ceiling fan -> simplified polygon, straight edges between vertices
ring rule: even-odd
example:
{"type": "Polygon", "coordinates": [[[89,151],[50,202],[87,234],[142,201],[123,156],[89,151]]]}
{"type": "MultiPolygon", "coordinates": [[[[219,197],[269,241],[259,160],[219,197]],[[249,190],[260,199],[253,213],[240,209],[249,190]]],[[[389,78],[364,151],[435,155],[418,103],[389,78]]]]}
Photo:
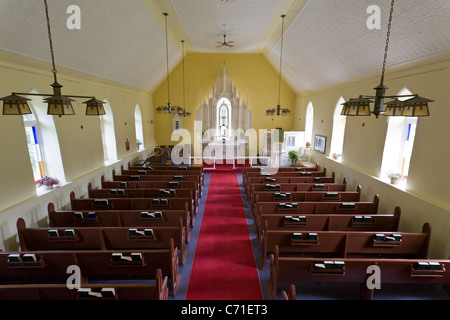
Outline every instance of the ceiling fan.
{"type": "Polygon", "coordinates": [[[227,42],[226,39],[226,34],[223,35],[224,39],[223,42],[217,42],[217,47],[226,47],[224,46],[230,47],[234,47],[234,41],[231,41],[227,42]]]}

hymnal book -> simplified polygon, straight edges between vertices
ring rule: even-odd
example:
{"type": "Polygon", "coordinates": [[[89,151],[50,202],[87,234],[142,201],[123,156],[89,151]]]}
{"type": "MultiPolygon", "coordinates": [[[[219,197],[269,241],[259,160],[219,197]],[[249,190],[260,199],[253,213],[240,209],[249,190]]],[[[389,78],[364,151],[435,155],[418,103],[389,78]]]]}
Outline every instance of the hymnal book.
{"type": "Polygon", "coordinates": [[[327,269],[343,269],[345,264],[344,261],[324,261],[324,264],[327,269]]]}
{"type": "Polygon", "coordinates": [[[276,182],[277,180],[278,179],[270,178],[266,178],[265,181],[268,182],[276,182]]]}
{"type": "Polygon", "coordinates": [[[363,216],[363,222],[371,222],[372,221],[372,217],[370,216],[363,216]]]}
{"type": "Polygon", "coordinates": [[[83,213],[81,212],[74,212],[74,215],[75,219],[83,219],[83,213]]]}
{"type": "Polygon", "coordinates": [[[109,201],[108,199],[94,199],[94,205],[108,205],[109,201]]]}
{"type": "Polygon", "coordinates": [[[295,240],[301,240],[302,238],[302,233],[293,233],[292,235],[292,239],[295,240]]]}
{"type": "Polygon", "coordinates": [[[176,180],[183,180],[184,177],[182,176],[174,176],[173,179],[176,180]]]}
{"type": "Polygon", "coordinates": [[[160,204],[164,205],[168,205],[169,203],[168,199],[160,199],[160,204]]]}
{"type": "Polygon", "coordinates": [[[420,261],[416,263],[414,267],[415,270],[428,270],[429,268],[429,263],[425,261],[423,262],[420,261]]]}
{"type": "Polygon", "coordinates": [[[375,234],[374,238],[376,242],[377,241],[384,241],[385,239],[385,235],[383,234],[375,234]]]}
{"type": "Polygon", "coordinates": [[[168,182],[168,186],[171,187],[179,187],[179,183],[177,182],[176,182],[170,181],[172,182],[168,182]]]}
{"type": "Polygon", "coordinates": [[[160,204],[160,199],[152,199],[152,204],[156,205],[160,204]]]}
{"type": "Polygon", "coordinates": [[[402,237],[402,235],[400,234],[392,234],[392,236],[394,239],[394,241],[401,241],[402,237]]]}
{"type": "Polygon", "coordinates": [[[64,231],[64,235],[67,236],[73,236],[71,237],[75,236],[75,230],[73,229],[67,229],[65,230],[64,231]]]}
{"type": "Polygon", "coordinates": [[[139,170],[136,172],[140,175],[145,175],[148,173],[144,170],[139,170]]]}
{"type": "Polygon", "coordinates": [[[363,216],[354,216],[353,221],[354,222],[363,222],[364,220],[363,221],[363,216]]]}
{"type": "Polygon", "coordinates": [[[163,189],[159,189],[159,194],[163,195],[167,195],[171,193],[169,192],[171,191],[163,189]]]}
{"type": "Polygon", "coordinates": [[[336,192],[328,192],[324,194],[325,197],[329,197],[334,198],[339,196],[340,195],[336,192]]]}
{"type": "Polygon", "coordinates": [[[313,174],[310,172],[301,172],[301,176],[310,176],[313,174]]]}
{"type": "Polygon", "coordinates": [[[341,206],[341,208],[347,209],[351,209],[355,208],[355,203],[342,203],[341,206]]]}
{"type": "Polygon", "coordinates": [[[117,252],[113,253],[112,252],[112,256],[111,254],[112,261],[121,261],[122,259],[122,253],[115,253],[117,252]]]}
{"type": "Polygon", "coordinates": [[[118,189],[111,189],[110,192],[111,195],[116,195],[118,193],[117,190],[118,189]]]}
{"type": "Polygon", "coordinates": [[[178,167],[178,171],[179,170],[187,171],[187,167],[178,167]]]}
{"type": "Polygon", "coordinates": [[[37,259],[35,254],[23,254],[22,258],[24,262],[37,262],[37,259]]]}
{"type": "Polygon", "coordinates": [[[89,292],[90,294],[91,290],[90,288],[78,288],[77,290],[79,297],[89,297],[89,292]]]}
{"type": "Polygon", "coordinates": [[[429,263],[428,261],[429,267],[429,269],[432,270],[440,270],[441,266],[441,264],[439,262],[431,261],[429,263]]]}
{"type": "Polygon", "coordinates": [[[131,260],[134,261],[142,261],[142,254],[140,253],[131,253],[131,260]]]}
{"type": "Polygon", "coordinates": [[[317,240],[318,238],[318,234],[316,233],[309,233],[308,236],[308,240],[317,240]]]}
{"type": "Polygon", "coordinates": [[[117,194],[122,195],[126,194],[125,193],[125,190],[123,189],[117,189],[117,194]]]}
{"type": "Polygon", "coordinates": [[[50,229],[52,230],[48,230],[48,236],[51,237],[59,237],[59,231],[56,229],[50,229]]]}
{"type": "Polygon", "coordinates": [[[88,212],[88,218],[96,218],[97,215],[96,212],[88,212]]]}
{"type": "Polygon", "coordinates": [[[325,187],[325,185],[323,184],[314,184],[314,188],[317,189],[324,189],[325,187]]]}
{"type": "Polygon", "coordinates": [[[139,176],[132,176],[131,175],[130,180],[135,181],[137,181],[141,179],[141,177],[139,176]]]}
{"type": "Polygon", "coordinates": [[[153,229],[144,229],[144,235],[149,236],[153,236],[153,229]]]}
{"type": "Polygon", "coordinates": [[[120,187],[127,187],[127,183],[125,182],[120,182],[120,187]]]}
{"type": "Polygon", "coordinates": [[[19,254],[9,254],[8,257],[8,262],[22,262],[23,260],[22,261],[22,256],[19,254]]]}
{"type": "Polygon", "coordinates": [[[113,297],[115,297],[115,288],[102,288],[101,293],[102,296],[106,298],[113,297]]]}

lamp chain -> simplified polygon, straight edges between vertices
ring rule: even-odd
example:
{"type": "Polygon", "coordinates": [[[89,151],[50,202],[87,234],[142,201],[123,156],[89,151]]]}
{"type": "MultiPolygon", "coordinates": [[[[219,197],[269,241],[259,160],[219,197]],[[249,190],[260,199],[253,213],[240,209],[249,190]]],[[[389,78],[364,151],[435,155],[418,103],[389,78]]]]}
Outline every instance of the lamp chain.
{"type": "Polygon", "coordinates": [[[184,50],[184,40],[182,40],[182,46],[183,64],[183,101],[184,113],[183,111],[184,116],[186,115],[186,111],[185,94],[185,71],[184,50]]]}
{"type": "Polygon", "coordinates": [[[282,15],[282,29],[281,42],[280,47],[281,45],[280,56],[280,66],[279,79],[278,98],[278,105],[281,105],[280,99],[281,93],[281,81],[282,75],[281,77],[282,71],[282,65],[283,51],[283,47],[284,29],[284,23],[285,15],[282,15]]]}
{"type": "Polygon", "coordinates": [[[168,14],[166,13],[164,13],[165,17],[165,22],[166,40],[166,57],[167,73],[168,91],[168,102],[170,105],[170,86],[169,69],[169,65],[168,48],[168,35],[167,22],[167,18],[168,14]]]}
{"type": "Polygon", "coordinates": [[[52,36],[51,32],[50,21],[49,17],[47,0],[44,0],[46,15],[48,31],[48,35],[50,46],[50,50],[52,62],[52,72],[54,75],[54,79],[56,83],[57,81],[57,80],[56,76],[57,72],[55,64],[54,53],[52,41],[52,36]]]}
{"type": "Polygon", "coordinates": [[[391,5],[389,21],[387,35],[385,51],[383,64],[381,80],[381,84],[385,83],[384,82],[384,78],[386,66],[390,38],[393,15],[394,5],[395,0],[392,0],[391,5]]]}

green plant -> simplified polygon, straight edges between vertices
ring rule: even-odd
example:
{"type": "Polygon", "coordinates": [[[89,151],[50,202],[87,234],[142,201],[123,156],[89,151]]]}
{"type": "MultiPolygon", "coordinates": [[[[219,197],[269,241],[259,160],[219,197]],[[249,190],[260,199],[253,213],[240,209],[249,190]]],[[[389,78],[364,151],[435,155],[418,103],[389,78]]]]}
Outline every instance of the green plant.
{"type": "Polygon", "coordinates": [[[299,158],[299,154],[298,151],[294,150],[290,150],[292,151],[289,151],[288,156],[292,166],[296,166],[298,162],[299,158]]]}
{"type": "Polygon", "coordinates": [[[137,141],[137,148],[139,151],[141,144],[142,146],[142,143],[138,138],[137,141]]]}
{"type": "Polygon", "coordinates": [[[311,143],[310,142],[306,142],[306,148],[310,149],[309,148],[311,147],[311,143]]]}
{"type": "Polygon", "coordinates": [[[336,160],[338,160],[341,156],[341,154],[339,153],[334,153],[333,155],[333,159],[336,160]]]}

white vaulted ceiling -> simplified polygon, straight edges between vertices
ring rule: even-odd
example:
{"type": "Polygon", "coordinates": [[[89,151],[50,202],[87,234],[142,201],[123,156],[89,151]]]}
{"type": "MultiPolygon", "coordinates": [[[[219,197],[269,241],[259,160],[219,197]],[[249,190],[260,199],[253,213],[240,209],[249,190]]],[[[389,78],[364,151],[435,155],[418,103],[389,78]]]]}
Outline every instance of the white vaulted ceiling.
{"type": "MultiPolygon", "coordinates": [[[[229,53],[263,53],[278,72],[280,54],[281,14],[287,14],[283,53],[283,75],[295,91],[310,90],[380,71],[382,66],[390,4],[389,0],[173,0],[48,0],[56,62],[60,66],[90,74],[145,90],[154,90],[166,76],[165,30],[163,12],[169,12],[169,59],[171,68],[181,61],[181,40],[186,40],[186,52],[229,53]],[[67,7],[75,4],[81,8],[81,30],[70,30],[66,27],[67,7]],[[381,9],[381,30],[369,30],[365,24],[369,16],[366,9],[371,5],[378,5],[381,9]],[[222,41],[225,32],[229,41],[234,41],[234,48],[217,47],[217,43],[222,41]]],[[[419,0],[396,0],[387,67],[397,66],[450,52],[450,0],[423,1],[419,0]]],[[[50,62],[50,56],[43,0],[0,0],[0,49],[41,61],[50,62]]]]}

